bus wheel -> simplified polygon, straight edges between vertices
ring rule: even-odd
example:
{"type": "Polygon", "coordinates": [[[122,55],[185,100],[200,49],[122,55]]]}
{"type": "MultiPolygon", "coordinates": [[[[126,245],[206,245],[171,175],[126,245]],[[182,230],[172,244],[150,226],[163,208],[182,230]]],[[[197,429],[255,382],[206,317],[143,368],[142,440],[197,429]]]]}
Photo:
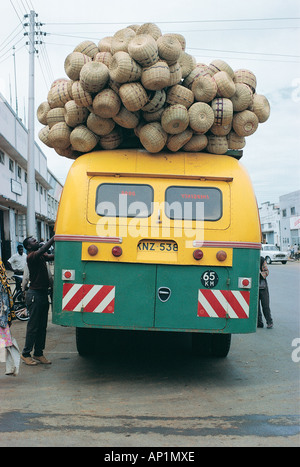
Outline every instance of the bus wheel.
{"type": "Polygon", "coordinates": [[[202,356],[204,357],[211,356],[211,354],[212,334],[208,333],[192,333],[192,353],[197,356],[202,356]]]}
{"type": "Polygon", "coordinates": [[[217,357],[223,358],[227,356],[229,352],[231,343],[231,334],[212,334],[212,356],[217,357]]]}
{"type": "Polygon", "coordinates": [[[90,356],[94,354],[95,352],[95,342],[94,329],[80,328],[76,328],[76,342],[77,350],[80,356],[90,356]]]}

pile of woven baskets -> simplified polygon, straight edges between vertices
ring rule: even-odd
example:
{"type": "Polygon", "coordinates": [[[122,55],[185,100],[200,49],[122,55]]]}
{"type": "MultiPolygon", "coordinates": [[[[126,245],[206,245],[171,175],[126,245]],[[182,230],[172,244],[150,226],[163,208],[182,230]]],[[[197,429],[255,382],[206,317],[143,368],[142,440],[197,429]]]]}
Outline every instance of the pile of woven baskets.
{"type": "Polygon", "coordinates": [[[234,70],[223,60],[214,60],[210,64],[196,63],[195,59],[185,51],[186,41],[181,34],[163,34],[158,26],[153,23],[147,23],[140,26],[129,26],[116,32],[114,36],[101,39],[97,45],[89,40],[82,42],[65,58],[64,67],[67,78],[57,79],[52,85],[46,101],[40,104],[37,111],[37,118],[43,126],[38,135],[42,142],[56,151],[59,155],[74,159],[84,153],[101,149],[109,150],[124,147],[141,147],[154,154],[163,150],[196,152],[205,151],[215,154],[225,154],[228,150],[241,149],[245,146],[245,138],[253,134],[260,124],[268,119],[270,112],[269,102],[265,96],[256,93],[256,77],[249,69],[234,70]]]}

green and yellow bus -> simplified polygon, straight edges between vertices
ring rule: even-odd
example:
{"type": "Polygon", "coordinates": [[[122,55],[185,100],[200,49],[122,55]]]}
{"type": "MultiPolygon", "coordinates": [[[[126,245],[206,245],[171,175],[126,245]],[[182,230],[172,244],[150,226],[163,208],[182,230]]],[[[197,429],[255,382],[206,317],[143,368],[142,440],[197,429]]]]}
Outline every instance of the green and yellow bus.
{"type": "Polygon", "coordinates": [[[226,357],[230,348],[231,334],[255,332],[257,323],[259,262],[261,243],[260,225],[256,200],[249,176],[239,160],[240,155],[216,155],[205,153],[172,153],[164,152],[154,155],[142,150],[130,149],[87,153],[76,159],[69,171],[60,202],[55,230],[55,266],[53,312],[53,322],[59,325],[76,327],[77,351],[82,355],[93,354],[97,341],[104,339],[110,329],[191,332],[194,353],[226,357]]]}

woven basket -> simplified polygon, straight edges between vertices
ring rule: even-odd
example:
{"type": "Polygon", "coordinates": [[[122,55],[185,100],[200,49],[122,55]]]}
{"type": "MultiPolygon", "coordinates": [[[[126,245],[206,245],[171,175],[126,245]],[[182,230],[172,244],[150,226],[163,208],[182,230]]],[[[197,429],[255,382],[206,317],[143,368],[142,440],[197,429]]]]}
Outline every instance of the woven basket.
{"type": "Polygon", "coordinates": [[[50,143],[49,138],[49,134],[50,130],[48,126],[45,126],[39,131],[38,136],[41,142],[45,144],[47,146],[51,148],[53,148],[53,145],[50,143]]]}
{"type": "Polygon", "coordinates": [[[135,32],[139,29],[140,25],[135,24],[132,24],[127,26],[129,28],[130,28],[135,32]]]}
{"type": "Polygon", "coordinates": [[[227,152],[228,148],[228,144],[226,136],[221,136],[209,135],[208,138],[207,150],[209,153],[216,154],[224,154],[227,152]]]}
{"type": "Polygon", "coordinates": [[[151,35],[156,41],[162,34],[162,33],[160,29],[156,24],[152,23],[145,23],[138,28],[136,32],[137,35],[143,34],[147,34],[151,35]]]}
{"type": "Polygon", "coordinates": [[[231,130],[232,126],[232,123],[230,123],[226,125],[219,125],[213,124],[211,128],[210,127],[210,132],[217,136],[224,136],[228,135],[231,130]]]}
{"type": "Polygon", "coordinates": [[[217,92],[218,96],[222,97],[229,98],[233,96],[235,92],[235,84],[227,72],[223,71],[221,71],[214,74],[213,77],[217,85],[217,92]]]}
{"type": "Polygon", "coordinates": [[[95,55],[94,60],[94,62],[98,62],[103,63],[109,68],[112,57],[112,54],[109,52],[105,52],[99,52],[95,55]]]}
{"type": "Polygon", "coordinates": [[[88,56],[80,52],[73,52],[67,56],[64,63],[64,68],[67,75],[70,79],[75,81],[80,79],[79,78],[80,72],[83,65],[93,60],[88,56]]]}
{"type": "Polygon", "coordinates": [[[176,37],[168,35],[161,35],[157,40],[157,42],[158,52],[161,59],[166,60],[169,65],[176,63],[180,56],[182,52],[182,50],[181,45],[176,37]]]}
{"type": "Polygon", "coordinates": [[[236,83],[235,85],[236,89],[235,93],[231,98],[231,100],[233,104],[233,111],[236,112],[245,110],[250,107],[253,101],[253,93],[250,87],[247,85],[243,83],[236,83]]]}
{"type": "Polygon", "coordinates": [[[112,119],[108,118],[103,118],[93,113],[90,113],[87,119],[86,124],[87,128],[88,128],[94,133],[99,136],[105,136],[109,134],[114,128],[115,127],[115,123],[112,119]]]}
{"type": "Polygon", "coordinates": [[[182,79],[182,70],[180,65],[179,62],[176,62],[176,63],[169,65],[170,77],[170,79],[168,85],[170,87],[180,83],[182,79]]]}
{"type": "Polygon", "coordinates": [[[184,105],[176,104],[175,105],[171,105],[166,108],[163,113],[161,117],[161,124],[164,130],[169,134],[177,134],[181,133],[186,130],[189,124],[189,115],[187,109],[184,105]]]}
{"type": "Polygon", "coordinates": [[[168,34],[164,34],[164,36],[170,36],[176,38],[179,42],[181,46],[181,50],[184,51],[185,51],[186,45],[186,41],[184,36],[178,33],[166,33],[168,34]]]}
{"type": "Polygon", "coordinates": [[[61,80],[51,87],[49,91],[47,99],[49,104],[51,108],[62,107],[64,107],[65,103],[72,99],[72,94],[71,90],[70,85],[73,82],[69,81],[63,81],[61,80]]]}
{"type": "Polygon", "coordinates": [[[111,36],[106,36],[100,40],[98,44],[98,48],[100,52],[107,52],[111,53],[111,45],[113,37],[111,36]]]}
{"type": "Polygon", "coordinates": [[[64,110],[64,118],[68,126],[73,127],[74,127],[85,122],[89,114],[89,110],[85,107],[79,107],[74,100],[72,100],[67,103],[66,104],[64,110]]]}
{"type": "Polygon", "coordinates": [[[264,95],[254,94],[253,99],[253,104],[251,108],[257,117],[259,122],[259,123],[263,123],[268,120],[268,119],[270,115],[270,105],[268,100],[264,95]]]}
{"type": "Polygon", "coordinates": [[[73,52],[80,52],[92,58],[99,52],[99,50],[97,46],[94,42],[87,40],[86,40],[77,45],[73,52]]]}
{"type": "Polygon", "coordinates": [[[119,97],[112,89],[106,88],[98,93],[95,97],[92,104],[93,108],[93,113],[103,118],[111,118],[117,115],[120,109],[121,105],[121,101],[119,97]]]}
{"type": "Polygon", "coordinates": [[[249,110],[244,110],[244,111],[236,113],[233,118],[233,128],[235,132],[236,132],[238,136],[249,136],[253,134],[256,130],[258,126],[259,123],[258,118],[255,114],[255,113],[249,110]]]}
{"type": "Polygon", "coordinates": [[[116,32],[113,37],[111,43],[111,52],[113,55],[117,52],[121,51],[128,52],[128,45],[131,40],[136,36],[136,33],[130,28],[125,28],[116,32]]]}
{"type": "Polygon", "coordinates": [[[43,125],[47,125],[47,115],[50,109],[50,106],[47,100],[46,102],[42,102],[38,107],[37,112],[37,118],[39,122],[43,125]]]}
{"type": "Polygon", "coordinates": [[[103,149],[109,150],[118,148],[121,144],[123,140],[122,131],[121,133],[120,128],[116,128],[106,136],[101,136],[100,139],[100,144],[103,149]]]}
{"type": "Polygon", "coordinates": [[[71,145],[70,140],[71,130],[65,122],[59,122],[54,125],[49,131],[48,140],[51,146],[56,149],[56,148],[61,149],[65,149],[71,145]]]}
{"type": "Polygon", "coordinates": [[[127,110],[125,106],[121,106],[121,108],[119,112],[113,119],[115,123],[124,128],[132,129],[136,127],[138,124],[140,119],[139,117],[139,113],[137,112],[131,112],[127,110]]]}
{"type": "Polygon", "coordinates": [[[187,52],[181,52],[181,54],[178,59],[178,61],[181,67],[182,71],[182,78],[186,78],[192,71],[195,68],[196,64],[195,60],[191,55],[186,53],[187,52]]]}
{"type": "Polygon", "coordinates": [[[208,143],[208,139],[206,135],[204,134],[194,134],[190,140],[184,145],[182,149],[185,151],[190,152],[198,152],[202,151],[206,147],[208,143]]]}
{"type": "Polygon", "coordinates": [[[181,85],[177,84],[169,88],[167,92],[167,97],[166,102],[172,105],[176,104],[180,104],[186,106],[184,107],[188,108],[193,104],[194,100],[194,95],[192,91],[188,89],[181,85]]]}
{"type": "Polygon", "coordinates": [[[246,144],[246,140],[245,137],[241,136],[239,136],[233,131],[232,131],[227,135],[228,147],[229,149],[236,150],[242,149],[244,148],[246,144]]]}
{"type": "Polygon", "coordinates": [[[200,75],[195,78],[192,83],[192,87],[191,88],[194,95],[196,101],[203,102],[207,103],[212,101],[215,97],[217,93],[217,85],[211,76],[207,75],[200,75]]]}
{"type": "Polygon", "coordinates": [[[233,106],[231,100],[227,98],[223,98],[219,97],[214,99],[213,100],[211,104],[214,114],[214,123],[217,125],[227,125],[231,123],[232,122],[233,114],[233,106]]]}
{"type": "Polygon", "coordinates": [[[152,113],[157,111],[163,107],[166,101],[166,94],[164,90],[160,90],[156,91],[149,91],[148,94],[148,101],[147,103],[142,109],[143,112],[148,112],[152,113]]]}
{"type": "Polygon", "coordinates": [[[153,122],[145,125],[139,130],[139,137],[142,144],[145,149],[151,153],[157,153],[161,151],[164,147],[167,141],[167,134],[164,130],[159,122],[153,122]]]}
{"type": "Polygon", "coordinates": [[[126,52],[122,51],[117,51],[113,56],[110,64],[109,71],[111,79],[119,83],[125,83],[137,81],[140,79],[142,73],[142,69],[140,65],[126,52]]]}
{"type": "Polygon", "coordinates": [[[190,89],[192,89],[192,85],[195,79],[196,80],[198,77],[203,76],[211,76],[209,72],[208,66],[202,63],[197,63],[196,65],[190,73],[184,79],[182,84],[186,87],[190,89]]]}
{"type": "Polygon", "coordinates": [[[58,155],[69,158],[74,160],[82,154],[81,152],[75,151],[74,150],[71,145],[70,147],[69,147],[65,149],[60,149],[56,148],[55,150],[58,155]]]}
{"type": "Polygon", "coordinates": [[[208,66],[209,69],[213,75],[218,72],[223,71],[227,72],[231,79],[234,79],[234,72],[230,66],[224,61],[219,59],[212,61],[208,66]]]}
{"type": "Polygon", "coordinates": [[[79,107],[88,107],[92,105],[93,100],[91,94],[83,89],[81,84],[80,81],[75,81],[72,86],[72,93],[73,99],[79,107]]]}
{"type": "Polygon", "coordinates": [[[50,110],[47,115],[47,125],[48,125],[50,129],[57,123],[66,121],[65,120],[65,112],[64,108],[62,108],[58,107],[50,110]]]}
{"type": "Polygon", "coordinates": [[[157,44],[155,40],[151,35],[147,34],[139,34],[134,37],[128,44],[128,52],[133,59],[137,62],[143,67],[148,67],[154,64],[159,60],[157,44]]]}
{"type": "Polygon", "coordinates": [[[189,128],[186,129],[186,130],[181,133],[175,135],[171,135],[168,139],[167,143],[167,147],[170,151],[175,152],[182,148],[184,146],[189,142],[193,135],[193,131],[189,128]]]}
{"type": "Polygon", "coordinates": [[[108,68],[104,63],[96,62],[92,62],[85,64],[82,68],[80,72],[80,82],[84,90],[90,93],[96,93],[103,89],[108,81],[109,77],[109,72],[108,68]]]}
{"type": "Polygon", "coordinates": [[[147,122],[154,122],[156,121],[161,122],[161,117],[165,109],[164,105],[162,108],[155,112],[143,112],[142,115],[143,119],[147,122]]]}
{"type": "Polygon", "coordinates": [[[70,138],[70,142],[75,151],[79,151],[84,153],[89,152],[97,145],[98,141],[98,137],[90,130],[84,125],[78,125],[71,133],[70,138]]]}
{"type": "Polygon", "coordinates": [[[207,103],[197,102],[190,107],[188,111],[190,124],[190,127],[198,133],[206,133],[210,129],[214,122],[214,113],[212,109],[207,103]]]}
{"type": "Polygon", "coordinates": [[[142,70],[141,82],[145,89],[152,90],[160,90],[168,86],[170,79],[170,72],[168,64],[166,62],[159,60],[153,65],[142,70]]]}
{"type": "Polygon", "coordinates": [[[244,69],[239,69],[234,72],[234,79],[235,83],[242,83],[246,84],[250,87],[253,92],[255,92],[257,83],[256,80],[256,76],[250,70],[244,69]]]}
{"type": "Polygon", "coordinates": [[[141,109],[145,106],[148,101],[148,96],[146,91],[140,83],[135,82],[133,83],[127,83],[122,85],[119,90],[119,94],[123,104],[129,111],[133,112],[137,111],[141,109]]]}

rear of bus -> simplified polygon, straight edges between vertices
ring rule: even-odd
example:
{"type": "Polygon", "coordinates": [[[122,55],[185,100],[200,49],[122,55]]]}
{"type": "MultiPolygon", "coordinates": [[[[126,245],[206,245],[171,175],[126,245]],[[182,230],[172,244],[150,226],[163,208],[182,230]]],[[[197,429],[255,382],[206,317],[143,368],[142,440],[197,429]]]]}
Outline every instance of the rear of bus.
{"type": "Polygon", "coordinates": [[[164,153],[154,155],[138,150],[115,150],[91,153],[78,158],[71,167],[62,195],[56,224],[54,305],[53,310],[53,323],[76,327],[78,353],[85,355],[93,352],[96,339],[104,338],[105,331],[113,329],[191,332],[194,351],[203,354],[226,356],[229,350],[231,334],[256,332],[260,246],[260,229],[256,201],[248,174],[235,157],[206,154],[164,153]]]}

